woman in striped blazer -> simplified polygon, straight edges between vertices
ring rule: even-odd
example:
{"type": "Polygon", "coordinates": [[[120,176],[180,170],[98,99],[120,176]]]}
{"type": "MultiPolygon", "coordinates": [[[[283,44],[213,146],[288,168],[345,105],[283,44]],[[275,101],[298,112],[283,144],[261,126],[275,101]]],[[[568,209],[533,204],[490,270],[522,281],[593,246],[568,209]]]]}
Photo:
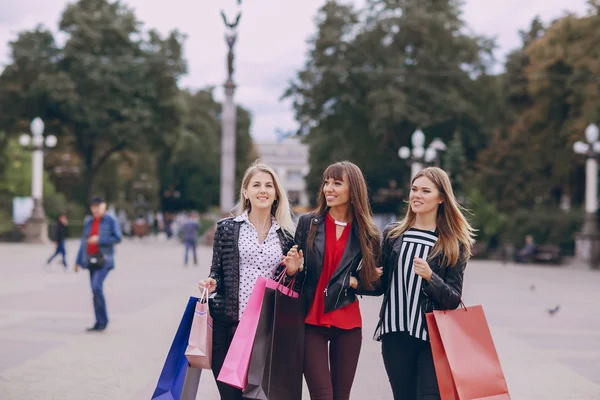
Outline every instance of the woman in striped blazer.
{"type": "Polygon", "coordinates": [[[383,271],[380,290],[385,293],[375,337],[382,342],[382,355],[395,399],[411,399],[432,400],[440,398],[426,324],[425,313],[437,309],[454,309],[459,306],[462,291],[464,271],[471,254],[473,239],[473,230],[464,216],[455,198],[448,175],[441,168],[431,167],[422,170],[413,177],[407,213],[403,220],[389,225],[384,229],[382,251],[383,271]]]}

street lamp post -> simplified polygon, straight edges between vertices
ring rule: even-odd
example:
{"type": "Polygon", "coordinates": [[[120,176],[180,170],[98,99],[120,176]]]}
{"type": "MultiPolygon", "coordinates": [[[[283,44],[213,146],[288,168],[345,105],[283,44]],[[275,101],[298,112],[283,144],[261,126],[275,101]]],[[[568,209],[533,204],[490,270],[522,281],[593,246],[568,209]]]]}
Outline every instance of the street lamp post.
{"type": "Polygon", "coordinates": [[[234,102],[234,95],[236,87],[233,79],[234,67],[234,46],[237,39],[237,29],[241,16],[239,9],[241,5],[241,0],[236,0],[238,12],[235,18],[230,23],[224,11],[220,11],[226,30],[225,39],[228,47],[227,64],[228,77],[224,85],[225,93],[225,99],[222,107],[221,120],[222,127],[221,150],[220,202],[220,210],[223,215],[228,215],[234,206],[235,188],[235,178],[236,116],[236,106],[234,102]]]}
{"type": "Polygon", "coordinates": [[[576,154],[584,155],[586,158],[586,175],[585,198],[585,217],[582,232],[576,236],[576,255],[579,259],[589,262],[590,266],[595,269],[599,268],[600,254],[600,234],[597,229],[598,191],[598,160],[600,153],[599,128],[594,124],[590,124],[585,131],[586,142],[578,141],[574,143],[573,149],[576,154]]]}
{"type": "Polygon", "coordinates": [[[32,150],[32,182],[31,191],[34,204],[31,217],[27,221],[25,228],[26,241],[30,243],[44,243],[48,240],[47,223],[43,203],[43,184],[44,162],[44,149],[56,147],[57,139],[55,135],[50,135],[44,138],[43,134],[44,130],[44,124],[40,117],[36,117],[31,121],[30,128],[32,135],[22,134],[19,139],[20,145],[24,148],[32,150]]]}
{"type": "Polygon", "coordinates": [[[440,138],[435,138],[426,150],[424,146],[426,138],[422,130],[418,129],[411,135],[412,151],[409,147],[403,146],[398,151],[398,156],[402,159],[410,162],[411,170],[411,180],[423,167],[423,165],[434,165],[438,159],[438,152],[446,150],[446,146],[440,138]]]}

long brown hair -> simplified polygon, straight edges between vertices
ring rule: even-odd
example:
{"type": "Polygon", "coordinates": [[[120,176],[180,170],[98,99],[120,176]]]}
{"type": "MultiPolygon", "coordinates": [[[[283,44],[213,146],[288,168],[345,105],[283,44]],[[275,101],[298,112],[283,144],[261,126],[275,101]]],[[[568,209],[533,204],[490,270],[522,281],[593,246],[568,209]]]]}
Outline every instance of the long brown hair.
{"type": "MultiPolygon", "coordinates": [[[[360,168],[349,161],[343,161],[331,165],[324,171],[323,178],[318,195],[316,215],[324,215],[328,210],[323,188],[327,179],[333,179],[348,182],[350,193],[350,206],[353,216],[353,222],[356,226],[359,235],[362,257],[362,267],[359,272],[359,277],[363,286],[368,289],[372,289],[373,283],[378,279],[376,270],[380,252],[380,235],[377,227],[373,220],[371,207],[369,202],[367,184],[360,168]]],[[[316,224],[311,224],[308,239],[308,246],[312,248],[316,236],[317,228],[316,224]]]]}
{"type": "MultiPolygon", "coordinates": [[[[438,239],[429,257],[431,259],[441,254],[446,265],[453,266],[457,264],[460,253],[460,243],[464,246],[467,261],[471,255],[471,247],[474,242],[474,230],[469,223],[461,211],[462,207],[458,203],[455,198],[449,177],[445,171],[437,167],[429,167],[418,172],[412,180],[411,185],[420,177],[426,177],[436,186],[442,198],[442,202],[438,207],[436,222],[438,233],[438,239]]],[[[393,238],[397,238],[413,226],[416,220],[416,216],[409,204],[405,218],[401,221],[389,232],[388,237],[393,238]]]]}

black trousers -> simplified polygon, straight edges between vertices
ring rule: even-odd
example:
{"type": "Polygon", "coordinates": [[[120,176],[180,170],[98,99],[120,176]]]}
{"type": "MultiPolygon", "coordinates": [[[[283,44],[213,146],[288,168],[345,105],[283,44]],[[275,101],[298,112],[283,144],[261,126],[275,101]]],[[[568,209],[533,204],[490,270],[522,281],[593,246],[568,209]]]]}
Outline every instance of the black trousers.
{"type": "Polygon", "coordinates": [[[382,336],[382,353],[385,366],[393,392],[394,400],[440,400],[440,397],[430,343],[413,337],[406,332],[392,332],[382,336]]]}
{"type": "Polygon", "coordinates": [[[212,364],[212,370],[222,400],[238,400],[242,399],[242,391],[219,381],[217,379],[223,365],[227,353],[231,344],[233,337],[239,323],[228,323],[215,321],[214,319],[213,324],[212,364]]]}

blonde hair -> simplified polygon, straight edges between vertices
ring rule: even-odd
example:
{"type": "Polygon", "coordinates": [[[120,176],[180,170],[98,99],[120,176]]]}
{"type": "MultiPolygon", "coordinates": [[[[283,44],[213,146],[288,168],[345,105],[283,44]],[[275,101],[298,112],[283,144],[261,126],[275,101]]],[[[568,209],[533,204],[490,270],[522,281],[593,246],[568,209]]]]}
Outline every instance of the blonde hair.
{"type": "MultiPolygon", "coordinates": [[[[411,186],[417,178],[423,177],[427,178],[435,185],[444,201],[439,205],[437,213],[436,223],[438,231],[438,239],[428,259],[431,259],[442,253],[445,265],[453,266],[457,264],[460,254],[460,243],[464,246],[465,254],[467,261],[471,255],[471,247],[474,242],[474,230],[469,223],[461,211],[462,207],[456,201],[450,181],[449,177],[445,171],[437,167],[428,167],[417,173],[411,182],[411,186]]],[[[405,218],[401,221],[388,233],[388,237],[393,238],[397,238],[413,226],[416,220],[416,216],[409,204],[405,218]]]]}
{"type": "MultiPolygon", "coordinates": [[[[328,208],[323,188],[327,179],[333,179],[347,182],[350,190],[350,208],[353,214],[353,223],[357,225],[362,257],[362,267],[359,274],[362,284],[368,289],[373,288],[373,282],[377,281],[377,268],[380,255],[380,235],[379,230],[373,219],[368,194],[368,188],[362,172],[358,166],[348,161],[341,161],[327,167],[323,174],[323,179],[318,194],[316,214],[321,215],[327,212],[328,208]]],[[[308,238],[308,245],[312,248],[316,236],[317,226],[311,223],[308,238]]]]}
{"type": "Polygon", "coordinates": [[[247,188],[253,176],[260,172],[268,173],[272,178],[276,193],[276,202],[271,209],[271,213],[281,228],[291,236],[294,236],[295,232],[296,226],[292,218],[291,209],[286,191],[284,190],[280,181],[274,170],[269,166],[263,163],[257,161],[248,167],[245,173],[241,184],[239,201],[232,211],[232,216],[238,216],[246,211],[250,212],[251,208],[251,204],[246,204],[242,191],[247,188]]]}

